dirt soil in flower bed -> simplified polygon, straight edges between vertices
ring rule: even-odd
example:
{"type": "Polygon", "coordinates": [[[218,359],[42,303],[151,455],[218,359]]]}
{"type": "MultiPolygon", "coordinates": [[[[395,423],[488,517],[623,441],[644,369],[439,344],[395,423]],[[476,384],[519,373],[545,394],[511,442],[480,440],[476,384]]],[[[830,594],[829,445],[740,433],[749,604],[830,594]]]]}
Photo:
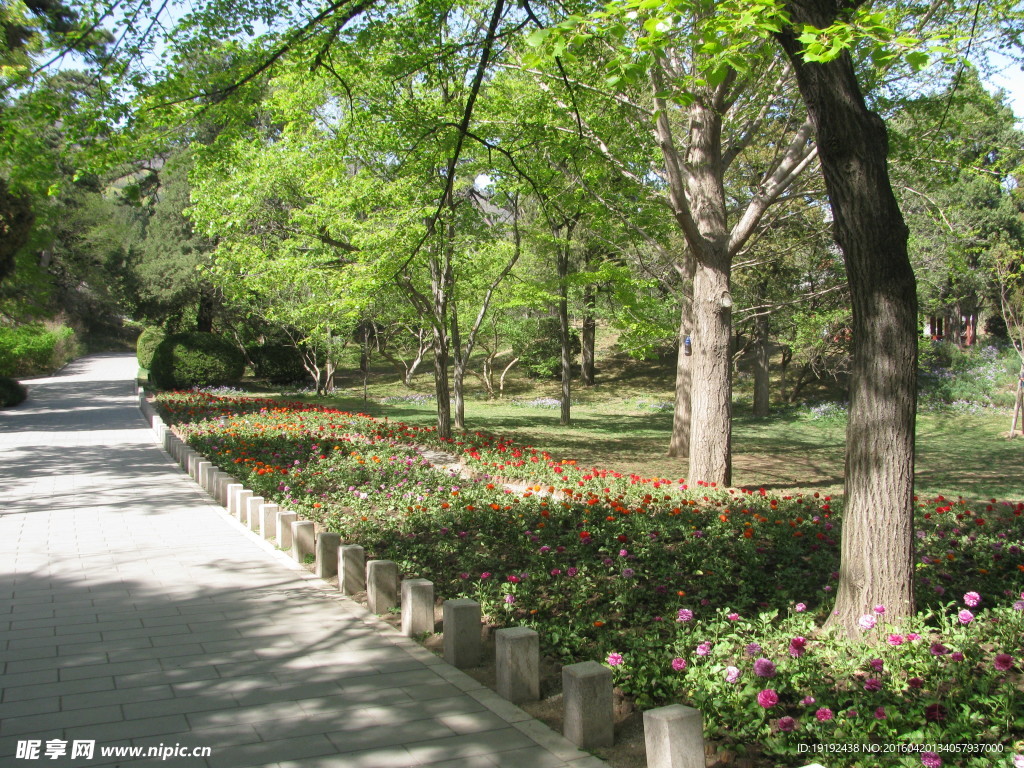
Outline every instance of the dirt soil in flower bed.
{"type": "MultiPolygon", "coordinates": [[[[636,709],[632,699],[615,687],[614,692],[615,743],[612,747],[595,750],[595,754],[614,768],[647,768],[642,712],[636,709]]],[[[528,714],[561,734],[563,729],[562,664],[549,657],[542,657],[540,663],[540,701],[518,705],[528,714]]],[[[483,627],[482,665],[461,671],[493,691],[497,690],[494,632],[501,627],[485,623],[483,627]]],[[[728,751],[716,752],[714,745],[706,745],[706,768],[756,768],[758,763],[752,759],[739,757],[728,751]]],[[[438,600],[435,606],[435,633],[421,641],[425,648],[443,658],[442,601],[438,600]]],[[[379,617],[397,630],[401,630],[401,615],[393,612],[379,617]]],[[[362,592],[350,598],[367,608],[366,593],[362,592]]],[[[337,587],[337,576],[326,580],[337,587]]]]}

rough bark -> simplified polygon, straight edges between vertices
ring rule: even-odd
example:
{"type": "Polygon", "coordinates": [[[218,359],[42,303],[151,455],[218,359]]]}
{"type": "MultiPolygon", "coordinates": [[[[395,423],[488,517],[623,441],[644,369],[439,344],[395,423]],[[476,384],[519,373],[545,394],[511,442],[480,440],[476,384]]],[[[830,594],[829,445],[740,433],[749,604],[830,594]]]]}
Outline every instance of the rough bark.
{"type": "Polygon", "coordinates": [[[693,281],[696,263],[691,254],[686,253],[677,269],[683,281],[675,386],[675,401],[672,431],[668,453],[669,457],[687,458],[690,452],[691,408],[692,349],[693,315],[692,307],[693,295],[693,281]]]}
{"type": "Polygon", "coordinates": [[[596,360],[595,362],[596,328],[595,308],[596,304],[596,288],[588,283],[584,288],[583,295],[583,302],[584,314],[582,322],[581,339],[581,383],[585,386],[593,386],[595,382],[596,360]]]}
{"type": "Polygon", "coordinates": [[[442,266],[438,258],[432,255],[430,259],[431,287],[433,303],[433,337],[434,371],[438,437],[445,439],[451,439],[451,407],[448,375],[449,361],[449,344],[446,319],[448,312],[448,288],[450,284],[450,268],[446,265],[442,266]]]}
{"type": "Polygon", "coordinates": [[[856,620],[879,604],[886,606],[886,618],[899,618],[913,613],[913,506],[914,436],[916,401],[917,307],[915,280],[907,252],[907,229],[890,185],[886,162],[887,136],[883,120],[867,109],[849,56],[843,55],[827,63],[805,63],[794,30],[809,24],[822,29],[836,20],[836,4],[830,0],[791,0],[785,4],[794,27],[777,36],[795,69],[799,87],[816,131],[822,169],[833,212],[836,242],[842,247],[849,281],[853,313],[853,360],[851,373],[840,582],[831,624],[843,627],[852,637],[861,633],[856,620]]]}

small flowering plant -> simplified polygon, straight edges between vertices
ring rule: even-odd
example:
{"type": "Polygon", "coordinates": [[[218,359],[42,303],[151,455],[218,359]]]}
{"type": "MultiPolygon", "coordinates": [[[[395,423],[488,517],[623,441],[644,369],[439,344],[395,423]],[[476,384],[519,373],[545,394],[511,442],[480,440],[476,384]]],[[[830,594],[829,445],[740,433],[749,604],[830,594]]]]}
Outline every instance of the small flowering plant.
{"type": "MultiPolygon", "coordinates": [[[[440,441],[432,430],[311,405],[191,392],[160,396],[165,415],[191,446],[263,496],[365,547],[370,556],[397,561],[404,574],[429,578],[443,597],[473,597],[494,624],[532,626],[540,632],[546,652],[564,661],[604,660],[620,687],[643,707],[678,701],[702,710],[708,737],[740,749],[751,744],[778,764],[802,765],[800,744],[1010,742],[1022,732],[1021,679],[1024,660],[1024,503],[976,504],[937,498],[917,502],[917,616],[897,625],[884,605],[866,605],[860,619],[861,638],[851,640],[824,626],[837,582],[842,514],[826,496],[789,497],[583,468],[503,438],[478,432],[456,442],[440,441]],[[464,473],[440,471],[421,455],[426,446],[462,456],[464,473]],[[502,482],[517,479],[515,491],[502,482]]],[[[1005,765],[991,754],[958,756],[964,766],[1005,765]]],[[[876,758],[845,753],[842,765],[875,768],[876,758]]],[[[885,765],[921,766],[918,755],[899,755],[885,765]]]]}

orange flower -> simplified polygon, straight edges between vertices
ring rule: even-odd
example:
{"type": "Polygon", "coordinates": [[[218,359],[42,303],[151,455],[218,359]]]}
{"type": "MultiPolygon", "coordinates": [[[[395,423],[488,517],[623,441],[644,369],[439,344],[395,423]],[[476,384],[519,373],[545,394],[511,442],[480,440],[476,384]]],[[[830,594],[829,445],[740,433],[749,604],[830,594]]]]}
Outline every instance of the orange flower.
{"type": "Polygon", "coordinates": [[[593,621],[593,626],[597,627],[599,628],[604,626],[604,622],[599,620],[594,622],[593,621]]]}

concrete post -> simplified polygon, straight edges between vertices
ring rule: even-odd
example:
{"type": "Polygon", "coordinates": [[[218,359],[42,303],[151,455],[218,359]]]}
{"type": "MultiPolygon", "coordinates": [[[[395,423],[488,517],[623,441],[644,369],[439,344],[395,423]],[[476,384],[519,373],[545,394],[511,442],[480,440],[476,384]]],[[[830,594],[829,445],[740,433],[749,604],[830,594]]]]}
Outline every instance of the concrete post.
{"type": "Polygon", "coordinates": [[[428,580],[422,579],[406,579],[401,582],[401,599],[402,633],[410,637],[427,633],[434,633],[434,584],[428,580]]]}
{"type": "Polygon", "coordinates": [[[346,595],[353,595],[366,590],[366,571],[365,552],[363,547],[358,545],[341,545],[338,550],[339,562],[339,590],[346,595]]]}
{"type": "Polygon", "coordinates": [[[582,749],[586,750],[613,745],[614,740],[613,687],[611,671],[597,662],[589,661],[562,667],[564,713],[563,728],[565,737],[582,749]]]}
{"type": "Polygon", "coordinates": [[[201,457],[194,463],[194,473],[193,478],[201,487],[205,487],[206,476],[212,465],[209,461],[201,457]]]}
{"type": "Polygon", "coordinates": [[[702,714],[699,710],[678,704],[674,704],[645,711],[643,715],[644,730],[648,768],[705,768],[705,750],[703,732],[702,714]]]}
{"type": "Polygon", "coordinates": [[[292,547],[292,525],[297,519],[297,514],[289,511],[279,511],[277,515],[276,537],[277,545],[281,550],[290,550],[292,547]]]}
{"type": "Polygon", "coordinates": [[[265,499],[260,496],[250,496],[246,501],[246,523],[249,530],[254,531],[258,530],[260,519],[260,508],[265,503],[265,499]]]}
{"type": "Polygon", "coordinates": [[[539,646],[539,636],[536,631],[523,627],[501,629],[496,632],[496,660],[497,692],[504,698],[516,704],[539,700],[540,695],[539,646]]]}
{"type": "Polygon", "coordinates": [[[367,563],[366,576],[368,608],[371,613],[382,615],[398,605],[399,571],[397,564],[392,561],[382,560],[372,560],[367,563]]]}
{"type": "Polygon", "coordinates": [[[292,541],[292,554],[294,559],[299,563],[304,563],[306,556],[315,554],[315,524],[311,521],[296,521],[291,523],[292,541]]]}
{"type": "Polygon", "coordinates": [[[260,508],[260,520],[259,531],[262,538],[269,540],[275,538],[277,523],[277,515],[280,510],[278,505],[271,503],[264,503],[260,508]]]}
{"type": "Polygon", "coordinates": [[[480,664],[481,656],[481,611],[479,603],[470,599],[454,599],[445,601],[443,605],[443,638],[444,658],[446,662],[458,668],[474,667],[480,664]]]}
{"type": "Polygon", "coordinates": [[[244,488],[242,488],[235,493],[236,503],[236,512],[242,525],[248,525],[248,501],[252,496],[252,491],[244,488]]]}
{"type": "Polygon", "coordinates": [[[238,518],[237,499],[237,493],[245,487],[237,482],[230,482],[226,489],[226,508],[229,514],[238,518]]]}
{"type": "Polygon", "coordinates": [[[229,475],[225,472],[220,472],[217,479],[216,492],[216,499],[220,505],[226,509],[228,504],[228,489],[232,484],[236,484],[234,478],[229,475]]]}
{"type": "Polygon", "coordinates": [[[316,538],[316,558],[315,573],[320,578],[328,578],[338,574],[338,551],[340,543],[340,534],[323,532],[316,538]]]}

